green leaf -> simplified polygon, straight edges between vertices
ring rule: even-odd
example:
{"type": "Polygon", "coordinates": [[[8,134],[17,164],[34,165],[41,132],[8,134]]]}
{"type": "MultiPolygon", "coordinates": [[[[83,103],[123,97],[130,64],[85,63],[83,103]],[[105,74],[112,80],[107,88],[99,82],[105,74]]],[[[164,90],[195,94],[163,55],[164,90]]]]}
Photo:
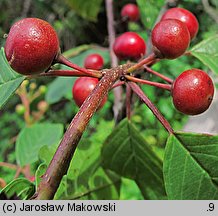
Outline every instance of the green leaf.
{"type": "Polygon", "coordinates": [[[193,47],[190,51],[191,54],[197,58],[204,64],[207,66],[213,71],[217,73],[218,73],[218,63],[217,65],[218,59],[218,34],[217,34],[201,42],[193,47]]]}
{"type": "Polygon", "coordinates": [[[24,200],[28,199],[33,195],[35,191],[35,185],[26,179],[20,178],[12,181],[5,187],[0,191],[0,199],[4,199],[6,195],[7,199],[17,199],[17,197],[24,200]]]}
{"type": "Polygon", "coordinates": [[[45,123],[41,124],[36,124],[30,127],[27,127],[22,130],[19,135],[16,142],[16,158],[17,162],[20,166],[24,166],[24,165],[33,163],[33,162],[37,161],[38,157],[38,153],[41,147],[45,145],[47,145],[48,146],[59,142],[63,134],[63,125],[59,124],[54,124],[45,123]]]}
{"type": "MultiPolygon", "coordinates": [[[[115,174],[113,172],[104,170],[100,165],[100,163],[96,163],[95,166],[95,170],[91,169],[93,170],[87,176],[88,170],[87,170],[85,175],[89,178],[83,178],[83,174],[80,176],[79,181],[74,182],[75,187],[75,192],[71,195],[66,198],[69,199],[94,199],[98,200],[109,199],[117,199],[119,198],[120,178],[115,174]]],[[[69,193],[69,187],[72,191],[72,186],[68,187],[68,195],[69,193]]],[[[91,165],[90,168],[92,168],[91,165]]]]}
{"type": "Polygon", "coordinates": [[[178,133],[169,137],[166,147],[164,163],[164,175],[165,183],[167,194],[169,199],[174,200],[209,200],[218,199],[218,136],[199,134],[182,133],[178,133]]]}
{"type": "Polygon", "coordinates": [[[48,85],[48,90],[45,97],[46,101],[50,104],[53,104],[59,101],[64,97],[67,97],[68,93],[72,91],[72,87],[76,79],[75,77],[58,77],[52,82],[48,85]]]}
{"type": "MultiPolygon", "coordinates": [[[[66,176],[62,179],[60,188],[58,190],[55,196],[55,199],[119,199],[119,190],[120,178],[116,175],[109,171],[105,171],[101,166],[100,155],[101,151],[101,147],[103,142],[111,131],[113,126],[113,121],[110,122],[101,120],[96,128],[97,132],[93,133],[91,138],[82,138],[75,152],[66,176]],[[104,129],[107,128],[107,130],[104,129]]],[[[50,146],[43,146],[40,150],[39,155],[40,159],[44,161],[44,163],[48,165],[58,145],[52,145],[50,146]]]]}
{"type": "Polygon", "coordinates": [[[126,178],[122,178],[122,182],[120,192],[120,200],[142,200],[144,199],[139,188],[135,182],[136,181],[126,178]]]}
{"type": "Polygon", "coordinates": [[[158,157],[154,153],[141,135],[139,131],[127,120],[123,120],[114,130],[105,142],[103,147],[102,154],[103,166],[106,168],[116,172],[118,174],[131,179],[134,179],[142,191],[143,195],[146,199],[162,199],[165,195],[163,179],[162,172],[162,163],[158,157]]]}
{"type": "Polygon", "coordinates": [[[0,53],[0,90],[1,94],[0,95],[0,110],[7,101],[13,94],[25,78],[25,77],[20,75],[14,71],[12,69],[8,63],[8,62],[5,56],[4,49],[5,48],[1,48],[0,53]]]}
{"type": "Polygon", "coordinates": [[[164,0],[137,0],[137,3],[139,7],[140,11],[141,20],[145,27],[149,29],[152,29],[154,25],[161,8],[164,4],[164,0]]]}
{"type": "Polygon", "coordinates": [[[81,52],[86,51],[86,50],[91,48],[91,45],[84,44],[76,47],[74,47],[64,52],[63,54],[65,57],[66,58],[71,58],[80,54],[81,52]]]}
{"type": "MultiPolygon", "coordinates": [[[[103,57],[104,61],[104,65],[107,65],[109,63],[110,59],[109,53],[108,49],[102,48],[104,47],[92,46],[90,45],[91,48],[89,49],[84,50],[86,51],[81,52],[77,55],[69,58],[69,60],[78,65],[82,67],[84,66],[84,61],[87,56],[87,55],[95,53],[99,54],[103,57]]],[[[61,69],[69,69],[69,67],[62,65],[61,64],[61,69]]],[[[73,49],[76,50],[76,48],[80,48],[78,47],[77,47],[73,49]]]]}
{"type": "Polygon", "coordinates": [[[45,172],[47,168],[47,165],[44,163],[43,163],[39,165],[36,171],[35,176],[36,188],[38,188],[38,186],[41,180],[41,178],[45,172]]]}
{"type": "Polygon", "coordinates": [[[67,4],[73,9],[81,16],[86,19],[90,21],[95,21],[97,20],[97,16],[100,10],[101,5],[102,1],[103,0],[94,0],[90,1],[78,0],[66,0],[67,4]]]}
{"type": "Polygon", "coordinates": [[[80,142],[76,152],[71,162],[71,164],[67,174],[68,179],[69,179],[73,182],[68,187],[68,194],[71,200],[77,198],[84,199],[118,199],[119,193],[120,178],[116,175],[110,171],[105,171],[101,166],[100,155],[103,142],[112,130],[113,122],[103,121],[102,119],[99,123],[94,134],[92,134],[92,138],[83,138],[80,142]],[[104,129],[107,128],[107,130],[104,129]],[[74,187],[71,186],[74,185],[74,187]]]}

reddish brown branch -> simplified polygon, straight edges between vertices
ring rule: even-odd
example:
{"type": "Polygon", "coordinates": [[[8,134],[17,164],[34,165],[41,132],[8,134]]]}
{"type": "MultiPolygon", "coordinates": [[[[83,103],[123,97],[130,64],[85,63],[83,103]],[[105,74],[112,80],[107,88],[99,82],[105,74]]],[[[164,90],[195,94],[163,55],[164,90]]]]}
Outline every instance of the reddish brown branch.
{"type": "Polygon", "coordinates": [[[54,196],[58,188],[63,176],[67,173],[70,163],[79,141],[85,129],[91,118],[97,109],[99,105],[105,96],[116,81],[118,79],[119,75],[122,71],[118,69],[111,69],[104,75],[95,88],[91,93],[86,99],[81,107],[79,111],[73,119],[68,128],[62,139],[60,144],[46,172],[43,176],[36,193],[32,199],[52,199],[54,196]]]}

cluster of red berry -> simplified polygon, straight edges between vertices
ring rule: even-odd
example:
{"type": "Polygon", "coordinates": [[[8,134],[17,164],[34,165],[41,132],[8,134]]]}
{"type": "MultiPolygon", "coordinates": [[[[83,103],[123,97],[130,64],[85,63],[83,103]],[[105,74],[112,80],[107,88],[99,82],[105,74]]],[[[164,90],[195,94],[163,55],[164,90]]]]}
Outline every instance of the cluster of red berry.
{"type": "MultiPolygon", "coordinates": [[[[190,42],[197,34],[199,26],[197,19],[190,11],[182,8],[171,8],[162,17],[159,23],[156,24],[151,34],[151,38],[154,52],[158,58],[174,59],[184,54],[189,46],[190,42]]],[[[199,114],[207,110],[212,100],[214,92],[214,87],[211,79],[204,71],[197,69],[191,69],[183,72],[173,83],[171,93],[172,91],[173,102],[176,108],[180,111],[186,114],[193,115],[199,114]]],[[[143,39],[135,32],[125,32],[116,39],[113,49],[115,53],[120,60],[127,59],[137,60],[146,54],[146,45],[143,39]]],[[[139,16],[139,11],[136,5],[132,4],[126,4],[122,10],[121,15],[127,17],[132,21],[137,21],[139,16]]]]}
{"type": "MultiPolygon", "coordinates": [[[[38,74],[44,71],[49,70],[52,64],[56,63],[60,53],[58,36],[50,24],[42,20],[35,18],[26,18],[15,23],[11,28],[6,41],[5,48],[6,57],[13,69],[21,74],[28,75],[38,74]]],[[[184,54],[189,46],[191,40],[196,36],[199,27],[196,17],[188,10],[181,8],[174,8],[168,10],[162,17],[159,23],[156,24],[151,33],[151,39],[153,47],[153,51],[156,59],[174,59],[184,54]]],[[[210,106],[214,92],[214,88],[212,80],[204,71],[197,69],[192,69],[182,72],[172,84],[171,91],[175,107],[180,111],[186,114],[193,115],[202,113],[210,106]]],[[[131,60],[136,61],[142,58],[146,53],[146,44],[143,38],[134,32],[126,32],[117,37],[113,45],[113,50],[119,60],[131,60]]],[[[98,79],[91,77],[81,77],[76,80],[72,90],[74,99],[77,105],[80,107],[85,99],[98,83],[98,79]]],[[[98,71],[102,69],[104,62],[102,57],[98,54],[90,54],[85,60],[83,68],[98,71]]],[[[137,21],[139,18],[139,8],[134,4],[128,4],[123,7],[121,14],[122,17],[130,21],[137,21]]],[[[100,106],[101,108],[106,101],[106,96],[100,106]]]]}
{"type": "MultiPolygon", "coordinates": [[[[75,82],[72,89],[72,93],[75,103],[80,107],[91,92],[95,87],[97,84],[99,80],[97,78],[87,77],[79,77],[75,82]]],[[[99,70],[103,68],[104,62],[104,61],[101,55],[95,53],[87,56],[84,61],[84,67],[88,69],[99,70]]],[[[104,104],[105,104],[107,100],[107,96],[105,96],[98,109],[102,108],[104,104]]]]}

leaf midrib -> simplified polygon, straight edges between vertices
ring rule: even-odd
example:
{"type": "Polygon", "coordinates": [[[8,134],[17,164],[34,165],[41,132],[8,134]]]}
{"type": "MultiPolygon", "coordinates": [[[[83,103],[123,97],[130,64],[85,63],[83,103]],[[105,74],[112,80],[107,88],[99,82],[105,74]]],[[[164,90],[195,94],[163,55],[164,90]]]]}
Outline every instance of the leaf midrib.
{"type": "Polygon", "coordinates": [[[178,136],[174,135],[175,137],[179,142],[186,152],[186,153],[190,154],[191,159],[203,170],[204,170],[207,175],[215,187],[217,188],[217,186],[218,186],[216,182],[215,183],[212,176],[210,176],[210,175],[208,171],[207,171],[196,157],[193,157],[195,156],[191,154],[191,150],[190,152],[189,149],[186,148],[182,141],[178,136]]]}

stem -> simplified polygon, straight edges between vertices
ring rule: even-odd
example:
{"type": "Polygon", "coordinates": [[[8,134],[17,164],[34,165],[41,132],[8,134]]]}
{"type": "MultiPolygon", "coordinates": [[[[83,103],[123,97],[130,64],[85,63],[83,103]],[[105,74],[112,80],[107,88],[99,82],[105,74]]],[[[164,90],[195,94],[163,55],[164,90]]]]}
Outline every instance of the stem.
{"type": "Polygon", "coordinates": [[[52,199],[54,196],[58,188],[62,178],[67,172],[72,158],[77,146],[84,131],[91,118],[97,109],[99,105],[109,90],[119,77],[119,74],[123,71],[118,69],[115,70],[111,69],[106,73],[98,83],[95,88],[91,93],[86,99],[82,105],[78,113],[74,117],[62,139],[60,144],[53,158],[50,163],[48,168],[46,172],[43,176],[36,193],[32,199],[52,199]]]}
{"type": "Polygon", "coordinates": [[[147,106],[153,113],[160,122],[170,134],[173,134],[174,132],[172,128],[169,123],[160,112],[150,100],[144,93],[138,85],[132,82],[127,82],[127,86],[128,84],[131,88],[138,96],[147,106]]]}
{"type": "Polygon", "coordinates": [[[111,88],[112,89],[117,88],[115,87],[121,86],[126,83],[123,81],[118,81],[118,82],[114,84],[111,88]]]}
{"type": "Polygon", "coordinates": [[[31,125],[30,107],[30,101],[27,94],[26,89],[26,87],[21,87],[21,90],[19,91],[17,91],[17,93],[19,96],[24,107],[25,107],[24,118],[25,122],[27,125],[31,125]]]}
{"type": "Polygon", "coordinates": [[[149,56],[135,64],[126,71],[127,73],[131,73],[136,70],[141,68],[142,66],[146,64],[150,64],[154,61],[155,61],[157,57],[156,56],[154,53],[150,54],[149,56]]]}
{"type": "Polygon", "coordinates": [[[129,121],[131,118],[131,104],[132,90],[128,84],[126,87],[126,115],[129,121]]]}
{"type": "Polygon", "coordinates": [[[164,75],[163,75],[158,72],[153,70],[145,65],[144,64],[144,68],[145,68],[147,72],[151,73],[159,77],[167,82],[171,84],[173,83],[173,80],[169,78],[164,75]]]}
{"type": "Polygon", "coordinates": [[[107,26],[109,38],[109,47],[111,62],[111,66],[113,67],[117,67],[118,65],[118,60],[114,52],[113,51],[113,45],[115,40],[115,36],[114,21],[113,4],[113,0],[106,0],[106,5],[107,21],[107,26]]]}
{"type": "Polygon", "coordinates": [[[57,57],[56,62],[57,63],[63,64],[65,65],[72,68],[84,73],[85,74],[92,76],[94,72],[99,78],[102,76],[101,72],[96,70],[92,70],[92,72],[90,72],[90,70],[80,67],[77,65],[73,63],[66,58],[61,54],[57,57]]]}
{"type": "Polygon", "coordinates": [[[6,167],[11,169],[15,169],[15,171],[18,167],[18,166],[10,163],[4,162],[0,162],[0,167],[6,167]]]}
{"type": "Polygon", "coordinates": [[[160,83],[147,80],[144,80],[137,78],[134,77],[129,75],[125,75],[125,78],[130,81],[144,84],[157,87],[160,88],[170,91],[171,91],[171,85],[169,84],[164,84],[160,83]]]}
{"type": "Polygon", "coordinates": [[[39,74],[38,76],[66,76],[75,77],[73,76],[79,77],[86,76],[100,78],[102,77],[102,73],[100,76],[100,73],[98,74],[94,72],[93,73],[91,69],[90,72],[89,70],[90,74],[88,74],[75,70],[52,70],[48,71],[49,72],[39,74]]]}
{"type": "MultiPolygon", "coordinates": [[[[117,67],[118,65],[118,59],[115,54],[113,50],[113,46],[115,39],[116,35],[115,34],[114,21],[113,4],[113,0],[105,0],[107,17],[107,25],[109,40],[109,48],[111,63],[111,67],[117,67]]],[[[116,122],[118,121],[118,117],[120,112],[122,108],[122,87],[118,87],[118,88],[113,89],[114,97],[114,104],[113,106],[114,118],[116,122]]]]}

